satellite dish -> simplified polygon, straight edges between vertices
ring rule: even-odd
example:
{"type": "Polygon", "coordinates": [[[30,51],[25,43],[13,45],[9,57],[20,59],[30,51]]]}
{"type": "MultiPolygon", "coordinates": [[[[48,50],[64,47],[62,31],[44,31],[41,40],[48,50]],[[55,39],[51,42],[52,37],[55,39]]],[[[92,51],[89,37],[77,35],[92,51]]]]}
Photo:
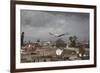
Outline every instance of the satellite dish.
{"type": "Polygon", "coordinates": [[[56,50],[56,55],[60,56],[62,54],[63,50],[59,49],[56,50]]]}

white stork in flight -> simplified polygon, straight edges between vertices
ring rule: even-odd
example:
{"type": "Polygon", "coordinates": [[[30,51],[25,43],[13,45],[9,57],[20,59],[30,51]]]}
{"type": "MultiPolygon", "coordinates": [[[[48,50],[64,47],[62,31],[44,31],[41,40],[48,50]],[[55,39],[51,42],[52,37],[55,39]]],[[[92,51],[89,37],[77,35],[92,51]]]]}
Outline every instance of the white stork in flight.
{"type": "Polygon", "coordinates": [[[55,36],[55,37],[59,37],[67,35],[69,35],[68,31],[67,33],[60,34],[56,34],[50,33],[48,34],[55,36]]]}

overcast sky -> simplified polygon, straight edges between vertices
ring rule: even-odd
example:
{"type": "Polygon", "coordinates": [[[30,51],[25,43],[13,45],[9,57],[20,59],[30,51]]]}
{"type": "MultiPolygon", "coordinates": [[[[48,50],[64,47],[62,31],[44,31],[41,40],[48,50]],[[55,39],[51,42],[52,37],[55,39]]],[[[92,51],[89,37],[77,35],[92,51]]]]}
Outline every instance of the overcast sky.
{"type": "Polygon", "coordinates": [[[27,41],[34,41],[38,39],[46,41],[47,40],[52,40],[56,39],[55,37],[49,34],[49,32],[56,34],[56,33],[59,34],[65,33],[67,32],[70,34],[65,36],[64,36],[61,38],[66,39],[70,36],[76,35],[79,39],[83,40],[83,38],[84,38],[88,39],[89,37],[89,13],[83,13],[67,12],[61,12],[47,11],[43,11],[27,10],[21,10],[21,32],[24,32],[25,33],[25,37],[24,40],[27,41]]]}

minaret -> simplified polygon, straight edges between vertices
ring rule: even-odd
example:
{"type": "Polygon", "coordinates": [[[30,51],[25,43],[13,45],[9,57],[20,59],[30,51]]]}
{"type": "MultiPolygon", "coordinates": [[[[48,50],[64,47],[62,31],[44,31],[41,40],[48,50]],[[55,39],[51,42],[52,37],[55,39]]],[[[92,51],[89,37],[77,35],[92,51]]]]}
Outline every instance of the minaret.
{"type": "Polygon", "coordinates": [[[22,32],[21,35],[21,47],[23,45],[24,39],[24,32],[22,32]]]}

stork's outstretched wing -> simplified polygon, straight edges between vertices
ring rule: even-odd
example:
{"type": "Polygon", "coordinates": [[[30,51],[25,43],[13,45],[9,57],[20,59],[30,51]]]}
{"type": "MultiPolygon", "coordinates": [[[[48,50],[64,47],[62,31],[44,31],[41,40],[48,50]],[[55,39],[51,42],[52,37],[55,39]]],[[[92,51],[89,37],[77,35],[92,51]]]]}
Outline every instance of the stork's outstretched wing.
{"type": "Polygon", "coordinates": [[[50,35],[54,35],[55,34],[49,33],[50,35]]]}
{"type": "Polygon", "coordinates": [[[59,37],[64,36],[66,34],[61,34],[59,35],[57,36],[59,37]]]}
{"type": "Polygon", "coordinates": [[[49,33],[49,34],[54,36],[57,37],[58,37],[58,34],[49,33]]]}
{"type": "Polygon", "coordinates": [[[61,34],[57,36],[59,37],[66,35],[69,35],[68,31],[67,33],[61,34]]]}

